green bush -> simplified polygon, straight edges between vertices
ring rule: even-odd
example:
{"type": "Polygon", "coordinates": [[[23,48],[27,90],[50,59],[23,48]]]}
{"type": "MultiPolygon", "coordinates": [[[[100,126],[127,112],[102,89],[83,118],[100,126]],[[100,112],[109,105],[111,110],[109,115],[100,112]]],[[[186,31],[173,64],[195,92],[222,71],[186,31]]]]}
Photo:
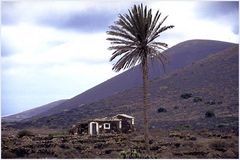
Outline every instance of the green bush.
{"type": "Polygon", "coordinates": [[[31,131],[27,130],[22,130],[17,133],[17,137],[20,138],[24,136],[34,136],[34,135],[31,131]]]}
{"type": "Polygon", "coordinates": [[[135,149],[133,150],[132,148],[131,150],[123,151],[120,152],[120,157],[123,159],[130,159],[137,158],[141,158],[140,152],[139,154],[135,149]]]}

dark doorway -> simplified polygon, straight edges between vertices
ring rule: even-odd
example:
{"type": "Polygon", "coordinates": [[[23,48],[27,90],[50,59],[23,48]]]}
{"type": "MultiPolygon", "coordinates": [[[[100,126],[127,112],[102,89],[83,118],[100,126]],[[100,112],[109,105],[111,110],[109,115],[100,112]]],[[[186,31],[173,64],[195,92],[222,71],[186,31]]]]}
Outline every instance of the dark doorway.
{"type": "Polygon", "coordinates": [[[92,123],[92,135],[97,135],[97,128],[96,123],[92,123]]]}
{"type": "Polygon", "coordinates": [[[125,133],[129,133],[129,132],[131,128],[131,126],[129,122],[130,121],[124,120],[122,122],[122,132],[125,133]]]}

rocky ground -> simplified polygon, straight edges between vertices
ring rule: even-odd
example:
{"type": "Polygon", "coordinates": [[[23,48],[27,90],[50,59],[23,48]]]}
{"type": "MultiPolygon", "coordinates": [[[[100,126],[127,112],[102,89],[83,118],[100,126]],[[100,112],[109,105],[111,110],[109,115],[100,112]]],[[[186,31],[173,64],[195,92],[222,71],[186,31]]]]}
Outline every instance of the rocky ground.
{"type": "Polygon", "coordinates": [[[137,132],[129,134],[125,134],[113,135],[111,134],[94,137],[90,136],[71,136],[60,132],[42,133],[35,129],[32,133],[25,136],[19,136],[19,131],[2,131],[2,158],[239,158],[238,139],[238,132],[229,130],[228,132],[214,131],[209,131],[208,129],[204,129],[196,131],[192,131],[187,129],[178,129],[166,131],[167,130],[151,130],[150,147],[151,151],[151,155],[147,156],[146,151],[144,146],[143,135],[141,132],[137,132]]]}

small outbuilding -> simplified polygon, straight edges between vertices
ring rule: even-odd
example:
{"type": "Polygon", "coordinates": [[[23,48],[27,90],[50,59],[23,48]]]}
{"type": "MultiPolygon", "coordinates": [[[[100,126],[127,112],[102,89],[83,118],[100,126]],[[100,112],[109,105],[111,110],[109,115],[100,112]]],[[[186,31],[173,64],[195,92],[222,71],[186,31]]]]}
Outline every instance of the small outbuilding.
{"type": "Polygon", "coordinates": [[[134,131],[134,117],[124,114],[118,114],[118,115],[111,117],[107,117],[94,119],[84,122],[79,123],[75,125],[73,125],[69,132],[71,134],[77,134],[84,135],[82,134],[97,135],[107,133],[129,133],[133,131],[134,131]]]}

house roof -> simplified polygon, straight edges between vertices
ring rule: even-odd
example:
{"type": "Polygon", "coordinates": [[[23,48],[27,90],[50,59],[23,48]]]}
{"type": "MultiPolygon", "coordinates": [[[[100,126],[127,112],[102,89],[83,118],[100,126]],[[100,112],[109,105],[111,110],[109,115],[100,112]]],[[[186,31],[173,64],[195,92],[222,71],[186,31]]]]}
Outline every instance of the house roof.
{"type": "Polygon", "coordinates": [[[118,114],[115,116],[111,117],[97,118],[89,120],[85,120],[81,122],[76,123],[79,125],[80,124],[87,124],[87,123],[96,121],[97,122],[101,122],[108,121],[106,122],[115,121],[123,121],[117,117],[119,116],[127,118],[132,119],[134,119],[134,117],[126,114],[118,114]]]}
{"type": "Polygon", "coordinates": [[[94,121],[120,121],[122,120],[115,117],[105,117],[103,118],[98,118],[91,120],[94,121]]]}
{"type": "Polygon", "coordinates": [[[88,124],[88,120],[83,120],[85,121],[77,122],[76,125],[84,124],[88,124]]]}
{"type": "Polygon", "coordinates": [[[134,119],[134,117],[126,114],[118,114],[115,116],[114,117],[120,116],[125,117],[130,119],[134,119]]]}

